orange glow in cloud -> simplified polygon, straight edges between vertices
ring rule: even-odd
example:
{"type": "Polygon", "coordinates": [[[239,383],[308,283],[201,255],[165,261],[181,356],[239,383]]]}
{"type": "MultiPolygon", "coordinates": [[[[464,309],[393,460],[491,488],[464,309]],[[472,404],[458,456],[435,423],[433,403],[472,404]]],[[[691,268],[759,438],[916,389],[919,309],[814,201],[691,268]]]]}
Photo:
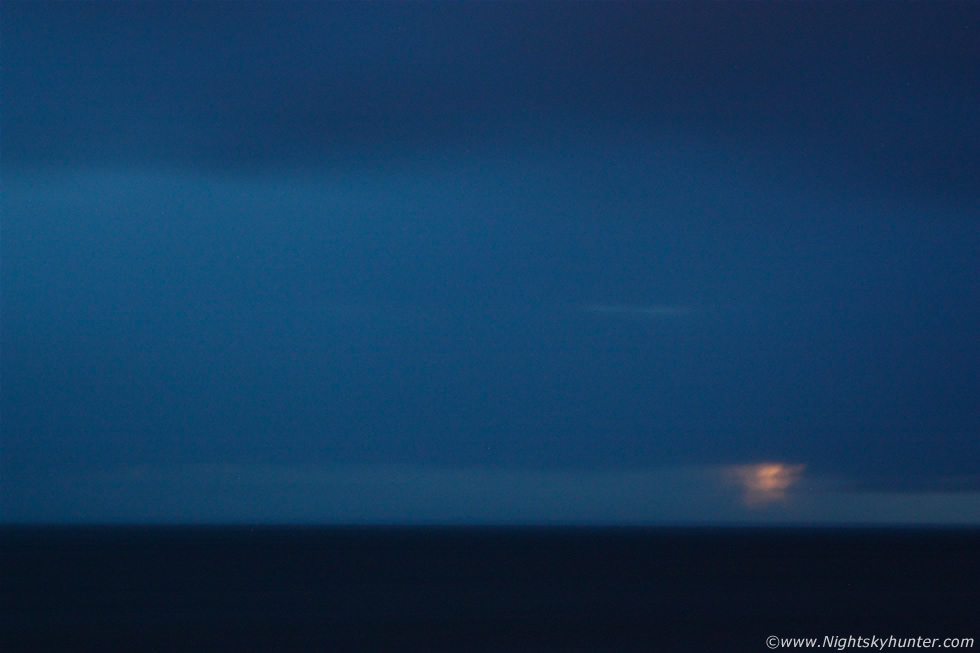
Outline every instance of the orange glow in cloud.
{"type": "Polygon", "coordinates": [[[800,464],[770,463],[733,466],[732,471],[735,478],[744,490],[744,499],[747,504],[754,505],[776,502],[785,500],[788,490],[798,482],[806,465],[800,464]]]}

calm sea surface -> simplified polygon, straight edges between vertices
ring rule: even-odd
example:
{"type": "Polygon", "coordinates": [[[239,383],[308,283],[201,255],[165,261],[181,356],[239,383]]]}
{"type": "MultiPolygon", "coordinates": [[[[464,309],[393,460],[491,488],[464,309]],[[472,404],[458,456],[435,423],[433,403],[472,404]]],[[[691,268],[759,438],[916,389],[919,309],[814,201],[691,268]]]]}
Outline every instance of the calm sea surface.
{"type": "Polygon", "coordinates": [[[452,528],[270,528],[84,527],[33,528],[8,526],[0,530],[0,650],[106,650],[113,648],[168,650],[536,650],[766,651],[766,637],[976,637],[980,649],[980,530],[916,530],[452,528]]]}

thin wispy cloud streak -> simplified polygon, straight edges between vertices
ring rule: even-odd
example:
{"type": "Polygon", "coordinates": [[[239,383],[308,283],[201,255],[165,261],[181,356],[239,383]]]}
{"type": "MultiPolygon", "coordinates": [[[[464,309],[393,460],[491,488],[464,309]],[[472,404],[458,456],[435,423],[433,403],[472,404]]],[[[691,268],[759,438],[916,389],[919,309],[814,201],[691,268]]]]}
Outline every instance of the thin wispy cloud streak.
{"type": "Polygon", "coordinates": [[[603,316],[626,318],[652,319],[675,318],[692,315],[693,310],[687,306],[650,305],[591,304],[583,307],[585,312],[603,316]]]}

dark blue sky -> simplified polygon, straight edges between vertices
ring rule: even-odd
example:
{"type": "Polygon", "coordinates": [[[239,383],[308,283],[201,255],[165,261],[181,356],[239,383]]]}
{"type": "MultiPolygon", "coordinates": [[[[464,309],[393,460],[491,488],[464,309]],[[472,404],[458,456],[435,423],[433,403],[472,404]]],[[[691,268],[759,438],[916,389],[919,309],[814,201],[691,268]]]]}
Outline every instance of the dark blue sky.
{"type": "Polygon", "coordinates": [[[0,160],[2,167],[2,412],[0,517],[15,521],[807,521],[978,522],[980,503],[980,3],[503,3],[11,2],[0,7],[0,160]]]}

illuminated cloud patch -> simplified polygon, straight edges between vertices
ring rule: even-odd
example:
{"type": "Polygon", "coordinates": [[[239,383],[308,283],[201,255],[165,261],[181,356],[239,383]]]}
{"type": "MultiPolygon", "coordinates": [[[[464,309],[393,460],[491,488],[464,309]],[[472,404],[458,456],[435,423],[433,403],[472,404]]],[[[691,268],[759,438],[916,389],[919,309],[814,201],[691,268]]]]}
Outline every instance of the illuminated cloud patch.
{"type": "Polygon", "coordinates": [[[741,486],[745,503],[750,506],[756,506],[785,501],[788,493],[801,479],[805,466],[801,464],[789,464],[777,462],[768,462],[764,463],[732,466],[729,470],[729,477],[733,479],[741,486]]]}

